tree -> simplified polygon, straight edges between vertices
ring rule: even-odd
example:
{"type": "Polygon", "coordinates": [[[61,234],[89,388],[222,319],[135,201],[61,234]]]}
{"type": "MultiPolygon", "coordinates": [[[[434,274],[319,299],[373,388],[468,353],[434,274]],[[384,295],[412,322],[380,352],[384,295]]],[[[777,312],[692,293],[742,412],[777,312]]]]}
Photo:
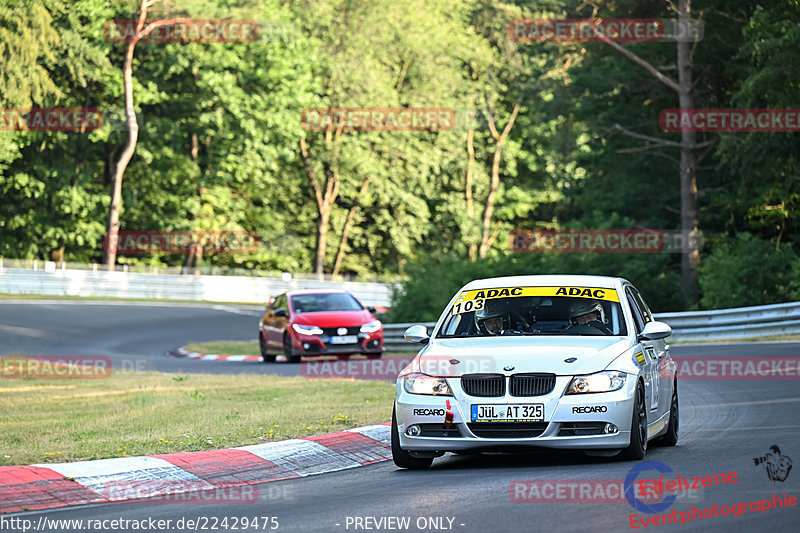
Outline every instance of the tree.
{"type": "Polygon", "coordinates": [[[133,97],[133,57],[136,44],[154,30],[160,27],[183,23],[190,23],[191,19],[183,17],[156,20],[145,25],[148,9],[162,0],[140,0],[139,12],[134,35],[126,40],[127,44],[124,63],[122,70],[124,83],[126,124],[128,129],[128,139],[113,167],[112,189],[106,233],[109,245],[104,248],[104,262],[109,270],[114,270],[116,261],[117,249],[117,241],[120,225],[120,213],[122,205],[122,184],[125,171],[135,151],[139,132],[139,127],[135,112],[133,97]]]}
{"type": "MultiPolygon", "coordinates": [[[[104,138],[113,128],[107,121],[101,129],[91,132],[45,131],[4,132],[0,137],[0,194],[3,198],[0,222],[0,255],[21,258],[44,258],[62,261],[72,252],[72,260],[88,260],[92,248],[102,241],[102,224],[98,219],[105,197],[101,184],[104,161],[104,138]]],[[[114,12],[101,0],[28,0],[0,6],[0,18],[8,17],[0,26],[0,53],[4,66],[1,77],[0,105],[14,108],[45,107],[92,107],[107,110],[107,102],[100,81],[110,68],[108,43],[95,37],[102,34],[102,22],[114,12]]]]}
{"type": "MultiPolygon", "coordinates": [[[[695,131],[682,131],[680,143],[635,132],[616,124],[614,129],[629,136],[650,142],[655,146],[672,146],[680,149],[680,210],[681,232],[687,243],[687,249],[681,256],[682,284],[682,292],[687,302],[694,302],[698,299],[697,271],[700,256],[699,251],[697,200],[698,191],[697,182],[697,150],[716,143],[718,139],[697,143],[695,131]]],[[[610,47],[641,67],[657,80],[678,94],[680,109],[690,109],[694,107],[693,92],[694,88],[691,43],[688,39],[677,39],[677,65],[678,77],[677,81],[664,73],[648,61],[621,44],[607,39],[601,39],[610,47]]],[[[688,27],[692,16],[691,0],[679,0],[677,12],[680,24],[688,27]]],[[[593,15],[598,15],[596,6],[593,15]]]]}
{"type": "MultiPolygon", "coordinates": [[[[292,7],[310,34],[321,40],[320,48],[326,54],[314,76],[320,83],[314,107],[327,108],[444,107],[457,101],[455,96],[465,93],[464,71],[457,59],[469,54],[471,39],[463,32],[466,17],[461,1],[447,7],[429,0],[413,0],[413,9],[385,0],[366,4],[344,0],[323,3],[317,0],[293,3],[292,7]]],[[[411,191],[422,191],[425,180],[437,163],[429,150],[440,134],[423,132],[350,132],[330,128],[320,133],[309,131],[298,140],[299,153],[309,185],[309,192],[317,212],[316,252],[314,271],[321,277],[328,263],[328,236],[331,225],[342,228],[336,271],[348,262],[343,252],[349,238],[362,240],[362,232],[352,225],[352,217],[337,214],[338,200],[345,195],[351,203],[357,200],[357,191],[370,189],[370,197],[389,211],[371,210],[371,226],[391,236],[380,241],[364,242],[375,259],[374,242],[391,244],[376,252],[388,255],[411,252],[410,242],[422,238],[424,223],[418,228],[402,227],[401,221],[413,218],[425,219],[424,202],[411,191]],[[413,213],[406,208],[414,204],[413,213]]]]}

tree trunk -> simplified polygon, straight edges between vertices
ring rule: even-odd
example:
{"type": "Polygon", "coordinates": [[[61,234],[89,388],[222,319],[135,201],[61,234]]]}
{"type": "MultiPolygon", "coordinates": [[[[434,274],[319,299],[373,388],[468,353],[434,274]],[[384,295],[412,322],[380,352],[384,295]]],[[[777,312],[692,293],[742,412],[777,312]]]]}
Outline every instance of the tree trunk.
{"type": "Polygon", "coordinates": [[[482,235],[479,250],[479,258],[486,258],[489,247],[490,230],[496,194],[499,187],[499,168],[501,156],[502,142],[498,141],[495,146],[490,185],[490,190],[488,195],[486,201],[482,223],[482,235]]]}
{"type": "Polygon", "coordinates": [[[502,148],[507,137],[512,128],[520,108],[520,102],[515,103],[510,117],[502,133],[498,134],[494,123],[494,119],[490,117],[488,113],[486,115],[492,135],[495,140],[495,146],[490,185],[490,191],[485,204],[482,225],[482,237],[478,252],[479,258],[485,258],[494,239],[492,237],[490,232],[495,200],[500,181],[499,175],[502,152],[502,148]]]}
{"type": "Polygon", "coordinates": [[[326,209],[324,210],[320,210],[318,222],[318,232],[315,268],[315,272],[318,279],[323,279],[324,269],[324,263],[327,246],[327,234],[330,215],[330,210],[326,209]]]}
{"type": "Polygon", "coordinates": [[[337,276],[338,274],[345,251],[347,243],[348,234],[356,213],[359,207],[360,200],[367,192],[370,182],[370,178],[367,178],[363,183],[355,204],[350,209],[343,226],[342,233],[334,265],[332,272],[332,276],[337,276]]]}
{"type": "MultiPolygon", "coordinates": [[[[189,274],[191,269],[194,268],[193,275],[200,275],[199,267],[202,265],[202,256],[203,250],[201,245],[196,247],[190,247],[186,252],[186,257],[184,265],[185,269],[185,273],[189,274]]],[[[190,156],[193,162],[196,164],[199,157],[199,139],[197,133],[192,133],[190,137],[190,156]]],[[[202,195],[203,189],[198,185],[196,193],[199,198],[202,213],[202,195]]]]}
{"type": "Polygon", "coordinates": [[[307,175],[311,184],[312,193],[317,205],[319,216],[318,220],[317,243],[315,266],[315,272],[319,280],[323,278],[324,268],[327,246],[327,234],[331,211],[338,196],[340,181],[338,170],[338,138],[334,138],[332,132],[327,131],[325,140],[331,159],[323,161],[323,174],[325,178],[325,189],[324,193],[311,164],[308,148],[305,138],[301,137],[299,142],[301,158],[307,175]]]}
{"type": "Polygon", "coordinates": [[[141,0],[135,36],[131,38],[127,45],[123,70],[123,75],[126,113],[128,129],[128,138],[125,146],[113,170],[111,199],[107,224],[107,243],[104,249],[104,262],[110,272],[115,269],[118,234],[120,225],[119,221],[122,203],[121,195],[124,173],[134,153],[138,137],[139,128],[134,108],[132,78],[132,62],[135,46],[138,41],[155,29],[162,26],[182,22],[186,22],[190,19],[183,18],[167,19],[153,22],[144,28],[148,8],[153,2],[146,0],[141,0]]]}
{"type": "MultiPolygon", "coordinates": [[[[696,147],[696,133],[684,130],[681,135],[680,161],[681,193],[681,231],[686,244],[681,256],[682,290],[683,296],[690,305],[697,301],[698,294],[698,274],[699,258],[697,197],[698,191],[697,184],[695,151],[696,147]]],[[[679,105],[681,109],[689,109],[694,107],[692,92],[692,74],[693,64],[689,41],[679,42],[677,44],[677,56],[679,95],[679,105]]],[[[691,0],[679,0],[679,20],[688,24],[691,11],[691,0]]]]}
{"type": "MultiPolygon", "coordinates": [[[[468,254],[470,261],[474,262],[477,258],[477,245],[474,238],[473,226],[474,220],[473,181],[473,177],[475,161],[474,136],[475,130],[473,126],[472,118],[470,115],[467,138],[467,143],[468,163],[465,182],[465,192],[466,212],[468,220],[467,230],[468,254]]],[[[472,95],[470,103],[470,113],[472,113],[476,99],[476,95],[472,95]]]]}
{"type": "MultiPolygon", "coordinates": [[[[698,192],[696,172],[697,166],[696,149],[709,145],[716,141],[709,141],[697,144],[695,133],[683,131],[681,137],[680,152],[681,234],[686,246],[681,252],[682,295],[689,305],[695,304],[699,293],[698,286],[699,246],[698,231],[697,196],[698,192]]],[[[679,94],[679,108],[684,109],[693,108],[692,83],[693,65],[690,42],[677,41],[677,59],[678,77],[677,81],[666,75],[651,64],[616,42],[604,40],[604,42],[646,70],[658,80],[679,94]]],[[[681,26],[689,24],[691,13],[691,0],[679,0],[678,11],[681,26]]],[[[627,131],[623,128],[617,127],[620,131],[635,137],[652,141],[662,146],[673,146],[677,143],[627,131]]]]}
{"type": "Polygon", "coordinates": [[[469,158],[466,176],[465,192],[466,212],[468,220],[467,233],[467,238],[469,243],[468,250],[469,259],[473,262],[476,260],[477,249],[477,245],[474,240],[473,229],[474,206],[473,197],[473,174],[475,161],[474,138],[474,130],[471,126],[468,131],[467,142],[467,149],[469,158]]]}
{"type": "MultiPolygon", "coordinates": [[[[115,267],[118,234],[120,225],[119,220],[122,200],[121,195],[124,173],[134,153],[138,137],[138,124],[135,113],[133,99],[132,74],[132,61],[135,47],[136,39],[131,39],[127,46],[123,68],[123,75],[126,113],[128,129],[128,137],[127,142],[113,170],[112,185],[112,192],[107,223],[107,232],[108,242],[104,254],[104,261],[109,271],[113,271],[115,267]]],[[[139,18],[136,29],[137,34],[141,31],[146,18],[148,4],[142,0],[139,18]]]]}
{"type": "Polygon", "coordinates": [[[50,259],[55,262],[64,262],[65,254],[65,246],[61,245],[60,247],[55,249],[51,251],[50,255],[50,259]]]}

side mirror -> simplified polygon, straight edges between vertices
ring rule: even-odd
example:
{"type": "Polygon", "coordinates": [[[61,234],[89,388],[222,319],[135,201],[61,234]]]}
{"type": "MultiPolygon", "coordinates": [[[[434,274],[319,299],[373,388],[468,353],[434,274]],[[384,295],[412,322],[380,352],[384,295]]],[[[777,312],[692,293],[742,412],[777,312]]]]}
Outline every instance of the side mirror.
{"type": "Polygon", "coordinates": [[[404,333],[404,338],[407,342],[414,343],[427,344],[429,341],[429,336],[427,332],[427,328],[422,325],[415,325],[408,328],[404,333]]]}
{"type": "Polygon", "coordinates": [[[366,308],[371,314],[375,314],[377,312],[375,307],[373,306],[367,306],[366,308]]]}
{"type": "Polygon", "coordinates": [[[274,315],[276,317],[280,317],[284,318],[288,317],[288,315],[287,311],[283,308],[279,308],[275,310],[274,315]]]}
{"type": "Polygon", "coordinates": [[[642,332],[638,335],[637,340],[641,341],[644,340],[657,340],[665,338],[672,334],[672,330],[670,326],[663,322],[653,321],[646,324],[642,332]]]}

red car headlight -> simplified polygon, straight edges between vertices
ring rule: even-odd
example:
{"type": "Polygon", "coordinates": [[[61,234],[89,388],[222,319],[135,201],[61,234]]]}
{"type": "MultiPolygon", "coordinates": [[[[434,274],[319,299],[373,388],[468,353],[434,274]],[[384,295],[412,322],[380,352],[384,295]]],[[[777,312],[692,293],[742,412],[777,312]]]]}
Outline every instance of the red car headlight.
{"type": "Polygon", "coordinates": [[[297,333],[305,335],[323,335],[323,330],[317,326],[313,326],[296,324],[292,324],[292,327],[297,333]]]}

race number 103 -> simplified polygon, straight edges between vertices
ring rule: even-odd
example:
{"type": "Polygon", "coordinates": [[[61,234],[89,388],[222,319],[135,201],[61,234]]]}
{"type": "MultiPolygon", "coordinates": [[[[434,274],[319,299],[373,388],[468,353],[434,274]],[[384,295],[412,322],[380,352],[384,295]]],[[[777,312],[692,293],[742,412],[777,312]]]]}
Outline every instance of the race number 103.
{"type": "Polygon", "coordinates": [[[469,300],[465,302],[460,302],[455,304],[453,308],[453,314],[459,314],[469,312],[474,310],[478,310],[483,309],[485,300],[481,299],[479,300],[469,300]]]}

